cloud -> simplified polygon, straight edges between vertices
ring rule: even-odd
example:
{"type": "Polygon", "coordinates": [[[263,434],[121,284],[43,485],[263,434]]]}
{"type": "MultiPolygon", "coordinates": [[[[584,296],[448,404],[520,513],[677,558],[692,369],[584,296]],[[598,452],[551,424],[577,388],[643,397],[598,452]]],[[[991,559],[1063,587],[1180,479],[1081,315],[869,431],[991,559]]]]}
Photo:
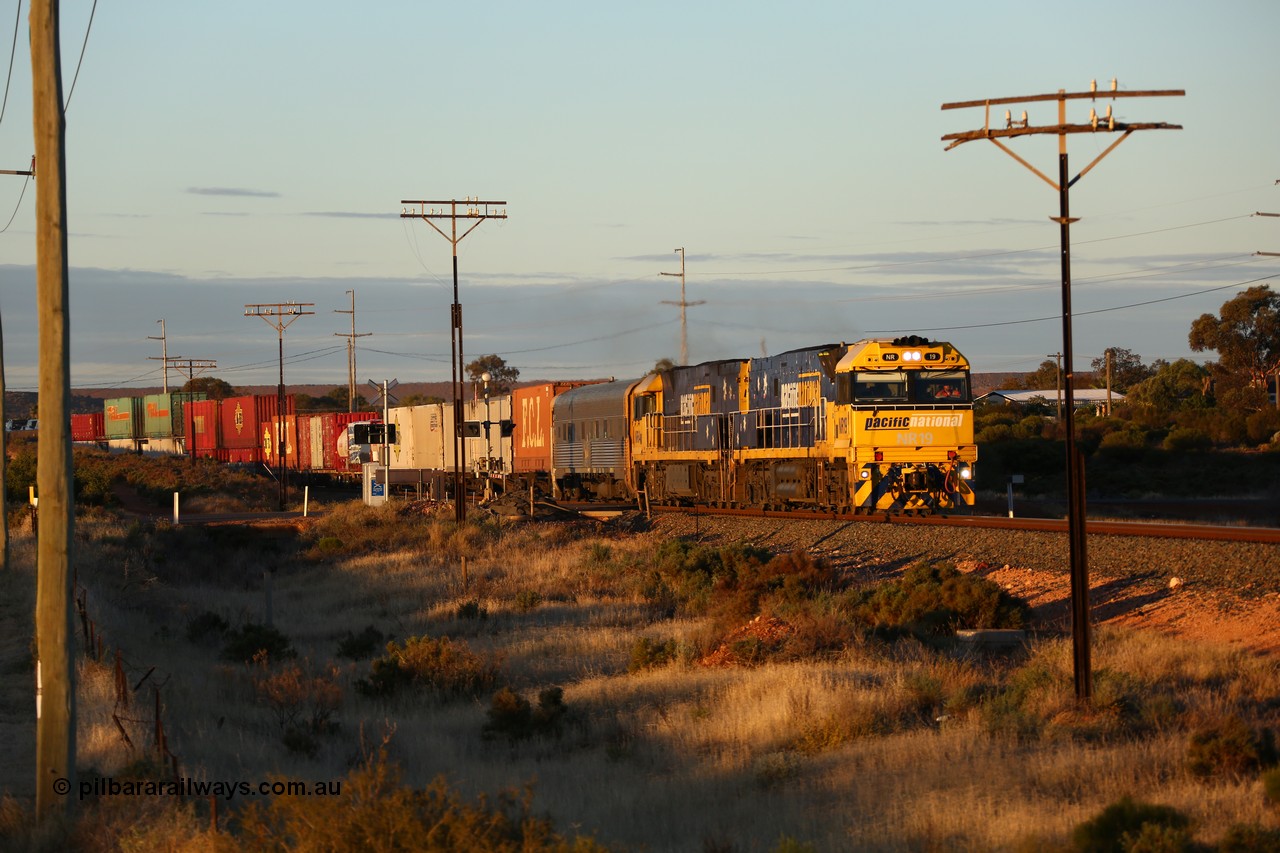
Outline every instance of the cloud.
{"type": "Polygon", "coordinates": [[[273,191],[255,190],[242,188],[222,187],[187,187],[186,193],[195,195],[262,198],[279,198],[280,194],[273,191]]]}
{"type": "Polygon", "coordinates": [[[305,212],[301,215],[311,217],[366,219],[399,219],[401,214],[391,213],[383,213],[348,211],[313,211],[305,212]]]}

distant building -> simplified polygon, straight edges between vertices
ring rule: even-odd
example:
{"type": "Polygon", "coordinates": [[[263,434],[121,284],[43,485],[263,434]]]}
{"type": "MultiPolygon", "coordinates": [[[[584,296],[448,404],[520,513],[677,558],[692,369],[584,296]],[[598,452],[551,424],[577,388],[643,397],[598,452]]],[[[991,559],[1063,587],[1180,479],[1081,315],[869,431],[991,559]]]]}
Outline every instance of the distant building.
{"type": "MultiPolygon", "coordinates": [[[[1058,392],[1053,389],[1037,389],[1035,390],[997,390],[977,397],[975,402],[981,403],[985,402],[1010,405],[1024,405],[1037,398],[1055,406],[1058,399],[1058,392]]],[[[1108,398],[1106,389],[1073,389],[1073,400],[1076,408],[1093,405],[1105,407],[1108,398]]],[[[1112,404],[1124,401],[1126,395],[1113,391],[1111,395],[1112,404]]]]}

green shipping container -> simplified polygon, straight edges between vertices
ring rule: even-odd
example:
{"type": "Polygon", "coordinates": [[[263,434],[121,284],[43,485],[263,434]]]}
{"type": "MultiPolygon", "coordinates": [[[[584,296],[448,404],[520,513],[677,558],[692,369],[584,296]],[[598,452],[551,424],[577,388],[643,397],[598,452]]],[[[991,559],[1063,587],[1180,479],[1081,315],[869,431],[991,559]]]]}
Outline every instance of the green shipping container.
{"type": "Polygon", "coordinates": [[[156,394],[148,395],[143,398],[144,426],[144,435],[149,438],[182,437],[184,429],[184,403],[204,400],[207,396],[205,392],[174,392],[169,394],[156,394]]]}
{"type": "Polygon", "coordinates": [[[142,437],[143,421],[143,398],[125,397],[104,400],[104,418],[105,434],[107,439],[134,439],[142,437]]]}

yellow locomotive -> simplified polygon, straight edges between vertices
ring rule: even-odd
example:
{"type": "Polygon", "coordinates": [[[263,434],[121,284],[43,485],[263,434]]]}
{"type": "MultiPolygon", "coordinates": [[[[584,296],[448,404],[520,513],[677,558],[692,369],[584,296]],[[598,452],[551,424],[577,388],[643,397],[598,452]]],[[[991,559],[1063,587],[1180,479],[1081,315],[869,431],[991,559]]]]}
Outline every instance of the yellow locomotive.
{"type": "Polygon", "coordinates": [[[813,347],[762,358],[711,362],[673,368],[624,385],[627,417],[630,421],[626,465],[606,488],[628,492],[644,491],[652,502],[775,507],[797,505],[846,512],[923,514],[973,504],[972,480],[976,458],[968,361],[950,344],[912,336],[813,347]]]}

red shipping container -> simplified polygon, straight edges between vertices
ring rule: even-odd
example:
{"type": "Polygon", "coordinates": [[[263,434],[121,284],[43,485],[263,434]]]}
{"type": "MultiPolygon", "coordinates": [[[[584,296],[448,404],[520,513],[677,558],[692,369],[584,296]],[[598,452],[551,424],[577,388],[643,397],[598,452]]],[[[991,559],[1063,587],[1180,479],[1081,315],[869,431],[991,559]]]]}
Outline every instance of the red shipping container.
{"type": "Polygon", "coordinates": [[[513,429],[512,436],[512,470],[517,473],[551,471],[552,425],[552,400],[562,393],[584,385],[597,384],[597,382],[557,382],[517,388],[511,392],[513,429]]]}
{"type": "Polygon", "coordinates": [[[223,461],[244,464],[258,464],[264,461],[263,449],[258,447],[250,448],[226,448],[219,451],[218,457],[223,461]]]}
{"type": "Polygon", "coordinates": [[[220,402],[216,400],[204,400],[185,403],[184,408],[184,436],[187,454],[199,457],[217,457],[217,452],[221,445],[220,436],[220,402]]]}
{"type": "MultiPolygon", "coordinates": [[[[261,451],[256,461],[277,462],[278,448],[277,433],[281,425],[277,422],[278,412],[278,399],[276,395],[254,395],[224,399],[221,404],[222,446],[229,450],[257,449],[261,451]]],[[[284,416],[294,414],[294,396],[286,395],[284,416]]],[[[245,461],[240,458],[232,461],[245,461]]]]}
{"type": "Polygon", "coordinates": [[[89,442],[105,440],[105,418],[103,412],[88,414],[71,414],[71,433],[73,442],[89,442]]]}
{"type": "Polygon", "coordinates": [[[292,469],[302,471],[315,470],[312,454],[311,427],[315,415],[307,414],[298,414],[295,419],[295,427],[293,431],[296,443],[294,451],[290,455],[289,464],[292,469]]]}

